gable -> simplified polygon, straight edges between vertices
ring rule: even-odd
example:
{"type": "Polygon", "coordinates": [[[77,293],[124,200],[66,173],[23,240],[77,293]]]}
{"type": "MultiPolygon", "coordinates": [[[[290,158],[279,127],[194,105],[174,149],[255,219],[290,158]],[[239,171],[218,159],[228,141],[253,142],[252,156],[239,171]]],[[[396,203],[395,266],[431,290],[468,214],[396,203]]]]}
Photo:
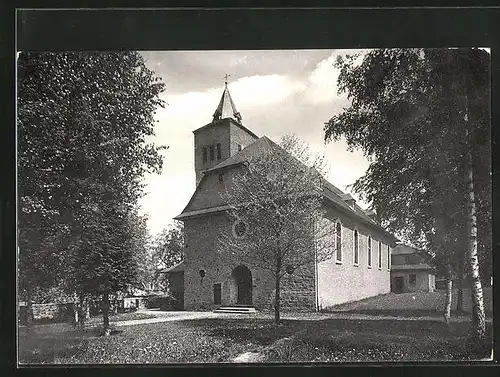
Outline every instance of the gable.
{"type": "Polygon", "coordinates": [[[223,198],[223,194],[225,190],[231,187],[234,175],[242,169],[238,166],[228,169],[212,171],[206,173],[200,182],[188,204],[185,208],[182,213],[197,211],[205,209],[224,206],[226,203],[223,198]],[[222,182],[218,179],[222,173],[222,182]]]}

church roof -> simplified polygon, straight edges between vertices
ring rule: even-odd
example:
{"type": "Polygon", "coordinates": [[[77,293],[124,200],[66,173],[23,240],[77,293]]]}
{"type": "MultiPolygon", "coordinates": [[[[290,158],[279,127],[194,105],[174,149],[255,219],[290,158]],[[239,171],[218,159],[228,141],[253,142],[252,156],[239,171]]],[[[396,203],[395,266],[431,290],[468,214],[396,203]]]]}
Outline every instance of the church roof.
{"type": "Polygon", "coordinates": [[[240,113],[237,111],[233,101],[230,94],[226,82],[225,88],[218,106],[213,116],[213,122],[226,118],[232,118],[236,120],[241,124],[242,119],[240,113]]]}
{"type": "Polygon", "coordinates": [[[280,147],[266,136],[263,136],[252,143],[237,153],[218,164],[212,168],[207,170],[207,172],[210,171],[221,169],[226,167],[243,163],[249,160],[253,156],[257,156],[263,153],[273,151],[282,153],[283,151],[280,147]]]}
{"type": "MultiPolygon", "coordinates": [[[[281,154],[287,152],[265,135],[237,153],[211,168],[206,170],[204,175],[210,174],[210,172],[239,165],[248,161],[251,157],[258,156],[266,152],[272,152],[281,154]]],[[[334,185],[323,178],[322,183],[324,197],[326,198],[338,208],[349,214],[354,214],[365,222],[375,227],[387,232],[369,216],[366,211],[359,207],[356,203],[349,205],[346,201],[350,199],[354,200],[351,195],[345,193],[334,185]]],[[[222,206],[186,211],[193,198],[195,197],[202,182],[200,182],[189,203],[183,211],[176,219],[180,219],[193,216],[223,211],[227,209],[226,206],[222,206]]]]}

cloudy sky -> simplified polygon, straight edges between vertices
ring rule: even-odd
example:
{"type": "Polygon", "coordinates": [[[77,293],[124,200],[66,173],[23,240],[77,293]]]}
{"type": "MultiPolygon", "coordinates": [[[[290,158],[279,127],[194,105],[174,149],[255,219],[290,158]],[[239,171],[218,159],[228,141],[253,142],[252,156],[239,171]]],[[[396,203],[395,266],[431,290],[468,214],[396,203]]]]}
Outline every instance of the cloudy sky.
{"type": "Polygon", "coordinates": [[[360,50],[296,50],[262,51],[188,51],[142,52],[148,67],[161,76],[167,87],[161,97],[169,104],[163,109],[158,109],[155,142],[160,145],[168,145],[169,149],[163,153],[164,157],[163,174],[146,177],[147,194],[142,200],[143,211],[149,216],[150,231],[155,234],[171,223],[174,216],[180,214],[194,192],[195,180],[192,131],[210,122],[223,92],[225,74],[230,74],[228,86],[233,100],[243,119],[243,124],[259,136],[267,136],[276,142],[286,133],[293,133],[309,144],[312,150],[325,155],[330,165],[329,181],[344,190],[366,171],[368,163],[361,152],[348,152],[346,143],[342,141],[325,145],[323,127],[326,121],[348,104],[346,97],[337,95],[336,81],[339,72],[332,66],[338,55],[360,52],[360,50]]]}

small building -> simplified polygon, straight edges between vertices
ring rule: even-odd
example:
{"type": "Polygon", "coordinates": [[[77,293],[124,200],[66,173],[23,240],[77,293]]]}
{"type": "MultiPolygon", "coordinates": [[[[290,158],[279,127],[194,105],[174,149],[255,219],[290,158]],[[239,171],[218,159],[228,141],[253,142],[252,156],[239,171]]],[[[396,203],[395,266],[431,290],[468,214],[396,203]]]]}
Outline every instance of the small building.
{"type": "Polygon", "coordinates": [[[168,292],[176,301],[174,309],[181,310],[184,308],[184,263],[183,261],[163,271],[166,275],[168,282],[168,292]]]}
{"type": "Polygon", "coordinates": [[[407,245],[399,244],[392,250],[391,263],[391,292],[398,293],[420,291],[433,292],[435,289],[435,276],[432,268],[427,262],[429,257],[427,252],[407,245]]]}

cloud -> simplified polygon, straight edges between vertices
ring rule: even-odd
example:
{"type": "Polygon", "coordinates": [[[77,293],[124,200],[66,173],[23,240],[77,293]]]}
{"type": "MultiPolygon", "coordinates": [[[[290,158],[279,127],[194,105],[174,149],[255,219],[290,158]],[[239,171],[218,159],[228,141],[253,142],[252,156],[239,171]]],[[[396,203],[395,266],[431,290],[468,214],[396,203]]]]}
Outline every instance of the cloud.
{"type": "MultiPolygon", "coordinates": [[[[156,59],[147,61],[150,66],[165,58],[162,76],[167,83],[167,90],[161,97],[169,104],[157,110],[154,142],[159,145],[168,145],[169,149],[164,152],[164,163],[162,175],[145,176],[148,194],[141,200],[142,212],[149,215],[148,225],[152,234],[159,233],[186,206],[195,189],[194,154],[194,140],[192,131],[210,122],[223,92],[223,72],[232,72],[230,68],[236,65],[244,72],[236,73],[228,86],[237,109],[242,114],[244,124],[258,135],[266,135],[277,142],[285,134],[292,132],[312,146],[314,150],[325,155],[331,165],[330,181],[344,191],[346,185],[353,182],[366,171],[367,163],[359,152],[346,152],[346,145],[341,141],[324,145],[323,124],[349,102],[337,95],[336,82],[338,71],[332,65],[338,55],[338,51],[249,51],[234,53],[200,53],[172,52],[151,55],[156,59]],[[168,82],[176,81],[178,90],[169,90],[168,82]],[[217,70],[215,78],[207,74],[212,68],[217,70]]],[[[353,50],[343,50],[342,55],[353,50]]]]}
{"type": "Polygon", "coordinates": [[[235,98],[239,98],[240,106],[250,109],[256,107],[268,106],[276,103],[283,102],[293,94],[304,90],[306,86],[298,81],[294,80],[287,76],[272,74],[263,76],[258,75],[242,78],[230,85],[230,91],[235,98]]]}
{"type": "Polygon", "coordinates": [[[173,217],[181,213],[187,204],[194,191],[195,179],[194,169],[178,174],[149,175],[144,179],[148,183],[147,194],[140,201],[142,212],[148,215],[148,227],[153,235],[158,233],[173,221],[173,217]]]}
{"type": "Polygon", "coordinates": [[[343,101],[347,101],[347,95],[344,93],[339,94],[338,91],[337,81],[340,73],[340,70],[334,67],[334,65],[339,56],[344,57],[348,55],[361,54],[355,62],[355,64],[359,64],[362,62],[364,55],[370,50],[364,49],[351,49],[349,50],[336,50],[327,58],[319,62],[308,78],[309,84],[306,93],[306,97],[309,102],[314,105],[334,101],[334,100],[343,101]]]}

